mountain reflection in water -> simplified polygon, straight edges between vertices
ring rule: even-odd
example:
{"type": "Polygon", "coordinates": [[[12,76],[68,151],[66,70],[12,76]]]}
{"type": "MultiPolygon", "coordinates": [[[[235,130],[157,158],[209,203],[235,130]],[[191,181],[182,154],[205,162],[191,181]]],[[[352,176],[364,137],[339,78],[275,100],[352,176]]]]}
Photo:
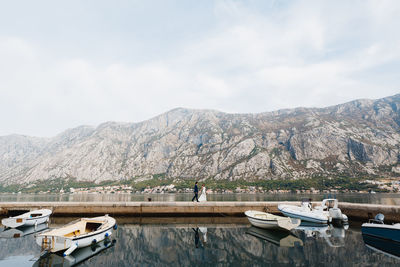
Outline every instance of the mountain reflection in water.
{"type": "MultiPolygon", "coordinates": [[[[365,247],[359,227],[352,227],[348,229],[322,228],[316,229],[312,228],[295,230],[293,234],[287,233],[281,235],[274,232],[265,232],[254,229],[248,224],[210,223],[204,223],[204,218],[192,218],[191,222],[178,223],[163,225],[161,217],[158,224],[125,223],[119,222],[119,227],[111,237],[116,240],[115,245],[105,248],[97,247],[94,254],[90,247],[82,251],[82,256],[91,255],[78,266],[204,266],[270,266],[355,266],[395,266],[400,264],[400,260],[365,247]],[[249,234],[252,230],[257,232],[257,236],[249,234]],[[280,242],[289,236],[289,242],[280,242]],[[326,241],[337,238],[337,241],[326,241]],[[278,241],[281,246],[276,246],[278,241]]],[[[24,260],[26,255],[32,255],[32,260],[19,264],[29,266],[58,266],[45,263],[56,262],[57,254],[36,263],[41,248],[36,244],[32,234],[15,239],[0,239],[0,267],[4,259],[24,260]]]]}

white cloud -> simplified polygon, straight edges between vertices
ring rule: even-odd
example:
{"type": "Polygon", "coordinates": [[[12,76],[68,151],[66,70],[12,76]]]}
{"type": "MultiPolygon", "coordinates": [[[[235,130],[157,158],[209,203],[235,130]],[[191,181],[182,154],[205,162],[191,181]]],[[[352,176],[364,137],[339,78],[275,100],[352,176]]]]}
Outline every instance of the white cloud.
{"type": "Polygon", "coordinates": [[[400,23],[397,15],[400,10],[400,3],[396,1],[343,2],[297,1],[282,7],[271,4],[265,12],[255,9],[249,4],[228,1],[222,2],[218,1],[214,9],[217,24],[191,39],[168,41],[180,50],[137,64],[132,59],[126,60],[102,61],[103,56],[99,53],[98,58],[65,58],[62,53],[50,54],[35,42],[20,37],[0,35],[0,108],[2,128],[0,135],[15,132],[25,134],[48,136],[81,124],[97,124],[107,120],[128,121],[140,121],[178,106],[194,108],[210,108],[231,112],[258,112],[300,106],[326,106],[358,98],[377,98],[397,93],[399,89],[398,68],[400,64],[400,37],[397,33],[400,23]]]}

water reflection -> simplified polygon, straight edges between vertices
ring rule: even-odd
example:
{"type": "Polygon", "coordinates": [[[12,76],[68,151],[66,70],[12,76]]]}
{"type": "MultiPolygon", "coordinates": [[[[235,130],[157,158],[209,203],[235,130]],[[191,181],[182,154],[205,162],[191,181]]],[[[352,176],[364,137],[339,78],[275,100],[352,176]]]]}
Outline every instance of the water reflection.
{"type": "Polygon", "coordinates": [[[199,236],[199,228],[197,227],[196,229],[194,228],[191,229],[194,231],[194,237],[195,247],[198,248],[199,248],[200,237],[199,236]]]}
{"type": "Polygon", "coordinates": [[[194,230],[194,236],[195,248],[202,248],[206,246],[207,242],[207,227],[195,227],[197,228],[192,228],[193,232],[194,230]],[[202,236],[201,238],[200,236],[200,232],[202,236]]]}
{"type": "Polygon", "coordinates": [[[204,227],[199,227],[199,229],[202,234],[202,239],[203,245],[204,247],[207,243],[207,227],[206,227],[202,226],[204,227]]]}
{"type": "Polygon", "coordinates": [[[72,255],[75,259],[65,258],[58,258],[57,254],[51,254],[36,263],[41,248],[36,245],[33,235],[24,236],[16,239],[0,239],[0,267],[8,263],[7,259],[11,258],[21,266],[52,266],[61,260],[64,265],[59,266],[69,266],[79,262],[81,266],[197,266],[203,265],[220,266],[355,266],[379,265],[386,266],[395,266],[400,264],[400,259],[394,258],[366,247],[359,228],[342,229],[328,228],[313,229],[311,225],[295,231],[296,236],[290,234],[285,237],[276,237],[277,233],[265,231],[257,232],[258,238],[250,234],[251,228],[249,224],[229,224],[230,218],[226,218],[225,222],[219,220],[214,223],[207,223],[205,218],[191,218],[192,221],[183,220],[166,224],[165,218],[135,222],[117,219],[119,227],[113,236],[117,241],[114,246],[107,249],[96,247],[94,252],[91,247],[75,251],[72,255]],[[335,246],[335,242],[328,243],[324,237],[331,239],[337,238],[343,241],[342,246],[335,246]],[[290,235],[295,241],[286,243],[281,241],[290,235]],[[35,261],[29,261],[26,255],[32,255],[35,261]]]}
{"type": "Polygon", "coordinates": [[[394,241],[386,240],[368,235],[362,235],[365,246],[372,250],[400,260],[400,245],[399,243],[394,241]]]}
{"type": "Polygon", "coordinates": [[[50,253],[38,259],[32,266],[39,267],[55,267],[74,266],[87,260],[92,257],[109,248],[113,246],[116,242],[116,240],[105,239],[105,240],[94,245],[78,249],[68,256],[64,257],[61,255],[54,253],[50,253]]]}
{"type": "Polygon", "coordinates": [[[349,226],[345,225],[340,227],[329,224],[327,225],[321,224],[307,223],[303,223],[295,229],[302,232],[303,232],[306,238],[324,239],[327,244],[331,247],[341,247],[345,246],[345,233],[349,226]]]}
{"type": "Polygon", "coordinates": [[[19,238],[24,236],[29,235],[36,233],[38,233],[47,229],[48,228],[48,224],[47,223],[43,223],[36,226],[29,226],[14,228],[6,228],[1,232],[0,233],[0,238],[19,238]]]}
{"type": "Polygon", "coordinates": [[[263,229],[252,226],[248,229],[246,233],[248,234],[269,242],[277,246],[282,247],[288,247],[303,246],[303,242],[296,236],[291,232],[290,231],[274,229],[263,229]]]}

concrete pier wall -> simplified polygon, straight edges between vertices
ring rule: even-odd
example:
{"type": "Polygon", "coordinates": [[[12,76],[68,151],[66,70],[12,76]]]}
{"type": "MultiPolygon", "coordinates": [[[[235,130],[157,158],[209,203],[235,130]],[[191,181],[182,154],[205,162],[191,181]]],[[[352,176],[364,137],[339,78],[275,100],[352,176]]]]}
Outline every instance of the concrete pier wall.
{"type": "MultiPolygon", "coordinates": [[[[300,202],[241,202],[205,202],[201,203],[189,202],[28,202],[0,202],[0,216],[9,216],[14,214],[19,211],[27,211],[36,209],[47,208],[53,210],[53,216],[90,216],[108,214],[115,216],[139,216],[143,217],[158,216],[167,216],[171,217],[180,216],[244,216],[245,210],[256,210],[279,214],[277,207],[279,203],[287,203],[300,205],[300,202]]],[[[373,217],[378,213],[384,213],[386,221],[395,221],[400,222],[400,206],[369,204],[361,204],[341,202],[339,206],[343,213],[353,220],[366,220],[373,217]]]]}

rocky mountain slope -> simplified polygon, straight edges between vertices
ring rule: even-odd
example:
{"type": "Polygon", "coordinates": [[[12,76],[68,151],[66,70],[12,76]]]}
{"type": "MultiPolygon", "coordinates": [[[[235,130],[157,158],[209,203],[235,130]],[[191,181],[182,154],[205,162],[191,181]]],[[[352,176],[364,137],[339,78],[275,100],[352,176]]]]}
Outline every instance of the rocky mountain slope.
{"type": "Polygon", "coordinates": [[[153,176],[171,178],[227,179],[294,179],[316,176],[356,175],[391,176],[400,174],[400,94],[377,100],[358,100],[343,104],[324,108],[300,108],[255,114],[231,114],[210,110],[175,109],[146,121],[138,123],[124,123],[108,122],[95,127],[83,126],[67,130],[53,138],[40,138],[16,135],[0,137],[0,183],[5,184],[21,183],[57,178],[73,178],[86,181],[97,181],[127,179],[145,179],[153,176]]]}

